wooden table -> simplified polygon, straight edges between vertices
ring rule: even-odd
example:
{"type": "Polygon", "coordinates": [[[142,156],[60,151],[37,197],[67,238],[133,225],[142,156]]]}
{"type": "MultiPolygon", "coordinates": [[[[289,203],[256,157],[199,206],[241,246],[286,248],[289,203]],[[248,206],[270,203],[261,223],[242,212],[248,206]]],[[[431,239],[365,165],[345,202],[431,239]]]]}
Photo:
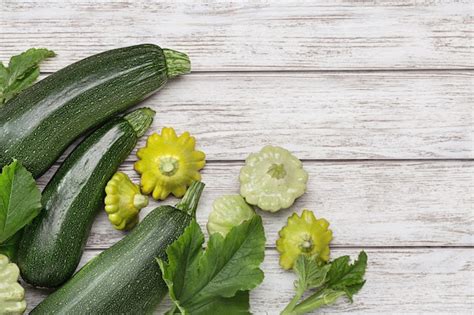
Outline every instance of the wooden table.
{"type": "MultiPolygon", "coordinates": [[[[473,209],[474,154],[473,149],[473,11],[474,1],[453,0],[329,1],[254,1],[229,4],[176,3],[172,1],[38,0],[3,0],[0,6],[0,59],[6,61],[10,56],[30,47],[48,47],[59,55],[42,65],[43,76],[84,57],[112,48],[146,42],[155,43],[188,53],[193,63],[193,73],[174,81],[142,104],[157,110],[152,130],[159,132],[162,126],[174,126],[179,133],[187,130],[196,136],[199,148],[207,153],[208,163],[202,175],[207,186],[198,214],[199,223],[204,227],[213,200],[221,194],[238,193],[238,173],[246,156],[267,144],[281,145],[294,152],[303,162],[310,175],[308,191],[291,209],[274,214],[262,213],[268,241],[264,265],[265,282],[250,295],[254,314],[278,314],[293,294],[293,274],[280,270],[275,245],[277,233],[292,212],[307,208],[330,221],[335,236],[332,246],[333,257],[345,254],[356,255],[362,248],[368,253],[369,263],[366,285],[351,305],[346,300],[318,313],[400,314],[417,313],[469,314],[473,312],[473,209]]],[[[102,211],[95,223],[81,265],[125,235],[113,230],[102,211]]],[[[47,291],[27,288],[29,310],[46,297],[47,291]]],[[[139,181],[131,166],[136,157],[133,153],[120,169],[139,181]]],[[[44,185],[53,171],[39,181],[44,185]]]]}

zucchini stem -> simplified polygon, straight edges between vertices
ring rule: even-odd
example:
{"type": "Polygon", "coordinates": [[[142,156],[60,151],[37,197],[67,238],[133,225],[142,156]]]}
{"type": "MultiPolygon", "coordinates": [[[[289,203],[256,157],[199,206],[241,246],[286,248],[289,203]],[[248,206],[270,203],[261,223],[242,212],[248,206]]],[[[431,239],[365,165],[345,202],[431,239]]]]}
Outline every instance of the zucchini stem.
{"type": "Polygon", "coordinates": [[[184,196],[181,200],[175,207],[191,216],[195,217],[196,211],[199,201],[201,195],[204,188],[205,184],[199,181],[194,181],[189,187],[184,196]]]}
{"type": "Polygon", "coordinates": [[[169,49],[163,49],[164,56],[166,61],[168,78],[173,78],[180,75],[185,74],[190,72],[191,68],[189,57],[185,54],[178,51],[173,50],[169,49]]]}
{"type": "Polygon", "coordinates": [[[127,120],[134,130],[138,138],[139,137],[143,136],[151,124],[155,115],[155,111],[149,108],[141,108],[127,114],[123,118],[127,120]]]}

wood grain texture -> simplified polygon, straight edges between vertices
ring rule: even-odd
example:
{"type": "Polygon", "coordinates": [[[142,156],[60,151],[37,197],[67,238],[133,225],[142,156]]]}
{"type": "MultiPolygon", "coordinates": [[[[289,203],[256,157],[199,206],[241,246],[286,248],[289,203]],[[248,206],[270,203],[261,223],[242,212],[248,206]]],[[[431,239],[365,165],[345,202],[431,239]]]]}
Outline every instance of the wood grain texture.
{"type": "MultiPolygon", "coordinates": [[[[323,162],[308,162],[303,165],[309,173],[308,191],[295,204],[291,209],[272,214],[260,211],[263,216],[267,237],[267,246],[274,246],[279,231],[292,211],[300,211],[304,208],[313,209],[316,215],[324,217],[331,222],[335,237],[332,245],[339,246],[468,246],[473,244],[474,222],[474,188],[471,184],[474,180],[474,162],[323,162]]],[[[221,195],[238,193],[239,189],[238,175],[243,162],[234,163],[209,163],[203,171],[203,181],[206,185],[197,214],[198,221],[204,229],[214,199],[221,195]]],[[[107,248],[120,239],[124,234],[114,230],[108,221],[105,212],[101,211],[95,222],[88,244],[88,248],[107,248]]],[[[139,183],[139,178],[132,165],[127,163],[119,169],[129,175],[134,182],[139,183]]],[[[158,203],[153,202],[140,213],[142,217],[156,207],[158,203]]],[[[175,204],[176,199],[171,198],[159,204],[175,204]]],[[[52,171],[39,181],[43,187],[52,171]]]]}
{"type": "Polygon", "coordinates": [[[43,46],[58,52],[59,57],[47,62],[43,69],[47,71],[54,71],[74,61],[108,49],[146,42],[156,43],[188,53],[192,60],[194,70],[203,71],[246,70],[320,70],[369,69],[472,68],[474,64],[472,57],[473,20],[471,0],[419,1],[415,0],[371,1],[328,0],[308,1],[251,1],[198,3],[191,1],[152,1],[144,0],[130,1],[88,0],[74,1],[52,0],[45,1],[3,0],[0,12],[1,23],[0,40],[1,45],[0,60],[5,60],[12,55],[32,46],[43,46]]]}
{"type": "MultiPolygon", "coordinates": [[[[2,0],[0,7],[0,60],[7,61],[9,57],[31,47],[48,47],[59,54],[42,65],[44,73],[50,73],[84,57],[109,49],[146,42],[156,43],[188,53],[195,73],[170,82],[164,89],[141,104],[157,110],[157,116],[148,134],[160,131],[162,126],[174,126],[178,132],[189,131],[197,138],[198,148],[206,152],[209,163],[203,171],[203,181],[207,184],[198,213],[198,220],[203,229],[215,197],[238,192],[238,173],[246,156],[269,143],[284,146],[301,158],[310,175],[308,191],[291,209],[275,214],[262,213],[268,241],[266,258],[263,265],[266,275],[264,283],[252,293],[252,309],[255,314],[278,314],[291,298],[293,275],[278,268],[278,256],[274,248],[277,233],[291,212],[307,208],[328,219],[334,232],[333,257],[348,254],[355,256],[360,249],[366,248],[369,256],[366,286],[351,305],[344,301],[317,313],[386,314],[471,314],[474,307],[474,159],[474,115],[473,2],[469,0],[395,0],[387,1],[357,0],[198,2],[193,1],[101,0],[2,0]]],[[[81,265],[123,237],[123,233],[113,230],[102,210],[95,222],[81,265]]],[[[28,287],[27,299],[31,310],[49,292],[28,287]]],[[[120,169],[139,182],[131,163],[137,158],[132,154],[120,169]]],[[[57,165],[39,181],[42,188],[56,169],[57,165]]],[[[141,212],[141,218],[158,204],[153,203],[141,212]]],[[[169,198],[166,203],[174,204],[177,199],[169,198]]],[[[165,311],[168,302],[157,311],[165,311]]]]}
{"type": "MultiPolygon", "coordinates": [[[[473,306],[472,275],[474,260],[473,251],[469,249],[368,249],[368,267],[366,276],[367,282],[359,294],[355,296],[353,305],[342,299],[335,305],[317,312],[319,314],[349,313],[358,314],[470,314],[473,306]]],[[[292,273],[283,271],[278,265],[278,254],[274,249],[266,251],[265,261],[262,267],[265,273],[265,279],[261,286],[254,290],[251,295],[251,303],[253,314],[278,314],[292,297],[294,277],[292,273]]],[[[27,295],[28,309],[32,309],[47,295],[48,291],[28,287],[27,295]]],[[[335,257],[342,255],[351,255],[354,259],[361,249],[334,249],[331,254],[335,257]]],[[[89,251],[85,253],[81,265],[93,257],[98,255],[100,251],[89,251]]],[[[156,313],[161,314],[168,309],[170,302],[168,298],[159,308],[156,313]]]]}
{"type": "MultiPolygon", "coordinates": [[[[461,71],[437,72],[421,72],[312,73],[262,73],[191,74],[170,82],[166,87],[139,105],[152,107],[158,112],[148,134],[161,131],[162,126],[172,126],[180,133],[187,130],[197,137],[198,147],[206,152],[208,160],[243,160],[252,152],[257,151],[266,144],[280,145],[292,151],[301,159],[407,159],[474,158],[474,96],[471,89],[474,84],[474,72],[461,71]]],[[[144,145],[146,136],[139,141],[138,148],[144,145]]]]}

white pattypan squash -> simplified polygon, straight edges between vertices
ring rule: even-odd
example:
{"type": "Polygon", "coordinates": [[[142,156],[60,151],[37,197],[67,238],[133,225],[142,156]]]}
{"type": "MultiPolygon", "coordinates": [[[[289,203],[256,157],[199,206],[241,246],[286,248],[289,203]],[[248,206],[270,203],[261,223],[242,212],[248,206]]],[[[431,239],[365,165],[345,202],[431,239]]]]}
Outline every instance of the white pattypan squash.
{"type": "Polygon", "coordinates": [[[26,308],[25,291],[23,287],[18,283],[19,275],[19,269],[17,265],[10,262],[7,256],[0,254],[0,314],[2,315],[6,314],[10,315],[23,314],[26,308]]]}

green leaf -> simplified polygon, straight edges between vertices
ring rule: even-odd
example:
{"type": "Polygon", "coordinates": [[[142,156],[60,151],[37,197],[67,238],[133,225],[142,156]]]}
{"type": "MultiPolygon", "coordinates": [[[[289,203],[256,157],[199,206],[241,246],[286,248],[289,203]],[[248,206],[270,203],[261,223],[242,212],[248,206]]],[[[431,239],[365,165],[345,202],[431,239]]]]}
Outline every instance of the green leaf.
{"type": "Polygon", "coordinates": [[[0,175],[0,243],[3,243],[21,229],[38,215],[41,209],[41,194],[32,175],[19,162],[15,160],[11,164],[4,166],[0,175]]]}
{"type": "Polygon", "coordinates": [[[176,240],[167,250],[168,263],[165,263],[162,259],[157,259],[159,265],[163,275],[163,278],[169,289],[170,298],[175,302],[176,306],[180,309],[179,298],[182,295],[186,280],[188,268],[189,269],[195,268],[195,261],[199,258],[202,253],[202,246],[204,242],[204,236],[195,220],[193,220],[181,237],[176,240]]]}
{"type": "Polygon", "coordinates": [[[11,237],[4,242],[0,244],[0,254],[6,255],[9,259],[10,261],[15,262],[16,262],[18,246],[21,239],[22,233],[22,231],[20,231],[16,233],[11,237]]]}
{"type": "Polygon", "coordinates": [[[303,291],[308,289],[317,288],[321,286],[325,283],[326,276],[331,266],[320,261],[317,261],[317,257],[309,257],[305,255],[300,255],[297,259],[293,268],[299,279],[296,282],[296,287],[303,291]]]}
{"type": "Polygon", "coordinates": [[[303,314],[314,311],[316,309],[333,303],[342,296],[347,296],[352,301],[352,297],[362,288],[365,283],[364,276],[367,264],[367,257],[366,253],[361,251],[357,260],[351,265],[349,256],[342,256],[327,264],[323,264],[311,258],[301,255],[295,263],[294,269],[298,277],[295,297],[282,312],[283,315],[294,314],[303,314]],[[316,292],[298,304],[297,303],[303,294],[305,290],[317,288],[316,292]]]}
{"type": "Polygon", "coordinates": [[[8,71],[6,67],[4,66],[2,62],[0,62],[0,96],[1,96],[3,91],[6,84],[6,83],[8,76],[8,71]]]}
{"type": "MultiPolygon", "coordinates": [[[[230,315],[234,315],[249,314],[248,309],[249,311],[250,306],[249,299],[249,291],[238,291],[234,297],[228,298],[217,297],[208,303],[203,305],[199,309],[194,310],[193,314],[200,313],[198,314],[215,315],[219,315],[223,314],[230,315]]],[[[175,306],[169,310],[164,314],[168,315],[177,314],[181,314],[181,311],[175,306]]],[[[188,312],[184,312],[183,310],[183,314],[191,314],[188,312]]]]}
{"type": "Polygon", "coordinates": [[[349,256],[343,256],[336,259],[331,263],[331,267],[327,275],[327,287],[337,290],[341,290],[345,291],[349,298],[352,300],[352,296],[360,290],[364,283],[364,276],[367,264],[367,255],[363,250],[359,255],[358,259],[352,264],[349,263],[350,259],[349,256]]]}
{"type": "Polygon", "coordinates": [[[168,286],[170,296],[176,307],[183,314],[210,314],[216,310],[225,309],[225,313],[238,314],[248,314],[249,305],[248,300],[248,291],[259,285],[264,277],[263,272],[259,267],[264,258],[265,242],[264,230],[260,216],[254,216],[253,218],[233,228],[224,239],[219,233],[211,234],[206,251],[202,250],[204,237],[197,223],[193,221],[183,235],[167,249],[168,263],[159,259],[159,264],[163,274],[163,278],[168,286]]]}
{"type": "Polygon", "coordinates": [[[0,61],[0,106],[5,103],[26,88],[33,84],[38,77],[40,72],[39,69],[39,63],[45,59],[54,56],[55,52],[42,48],[38,49],[32,48],[24,52],[11,58],[8,67],[5,67],[0,61]]]}
{"type": "Polygon", "coordinates": [[[229,315],[249,314],[250,305],[249,300],[249,291],[237,291],[235,296],[227,298],[221,297],[218,296],[212,299],[207,300],[200,305],[196,305],[193,309],[185,314],[193,314],[220,315],[224,314],[229,315]]]}

